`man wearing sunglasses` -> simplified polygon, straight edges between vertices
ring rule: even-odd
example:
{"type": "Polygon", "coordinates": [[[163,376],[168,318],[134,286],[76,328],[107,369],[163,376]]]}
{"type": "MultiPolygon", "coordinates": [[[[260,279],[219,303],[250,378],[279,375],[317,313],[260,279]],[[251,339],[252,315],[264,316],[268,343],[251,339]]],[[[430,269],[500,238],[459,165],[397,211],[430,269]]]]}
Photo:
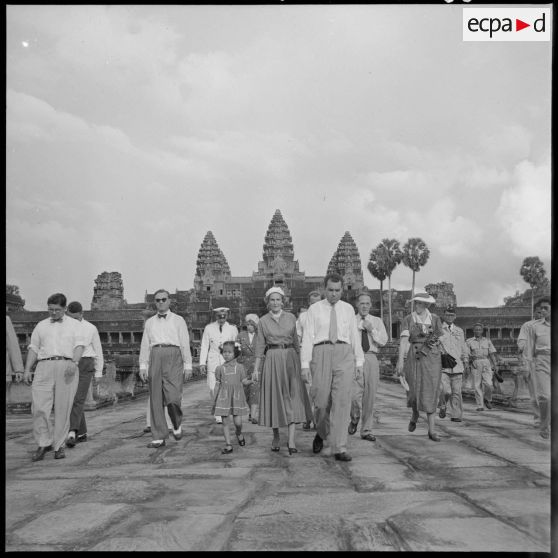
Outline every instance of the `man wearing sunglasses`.
{"type": "MultiPolygon", "coordinates": [[[[214,398],[214,391],[216,383],[215,374],[215,370],[218,365],[223,364],[224,360],[220,352],[220,348],[225,341],[236,341],[238,334],[236,326],[228,323],[227,319],[229,308],[223,307],[213,309],[216,315],[216,321],[212,322],[205,327],[203,333],[200,351],[200,372],[207,375],[207,382],[212,402],[214,398]]],[[[216,415],[215,417],[217,424],[222,422],[221,417],[216,415]]]]}
{"type": "Polygon", "coordinates": [[[172,435],[177,440],[182,439],[182,413],[181,406],[183,382],[192,376],[192,361],[188,330],[185,320],[180,316],[170,311],[170,296],[168,291],[160,288],[154,295],[157,313],[146,321],[142,338],[139,358],[140,376],[143,381],[148,381],[149,388],[152,441],[148,444],[148,448],[157,448],[165,445],[169,434],[164,411],[166,407],[173,426],[172,435]]]}

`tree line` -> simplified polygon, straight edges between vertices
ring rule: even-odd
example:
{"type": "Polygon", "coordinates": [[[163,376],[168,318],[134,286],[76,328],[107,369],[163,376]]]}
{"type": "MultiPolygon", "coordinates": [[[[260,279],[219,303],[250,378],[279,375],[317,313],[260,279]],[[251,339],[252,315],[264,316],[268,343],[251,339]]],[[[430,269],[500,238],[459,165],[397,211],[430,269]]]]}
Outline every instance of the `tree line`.
{"type": "MultiPolygon", "coordinates": [[[[385,238],[371,251],[367,267],[372,276],[380,282],[380,318],[384,320],[383,299],[383,281],[388,280],[388,326],[389,340],[392,341],[392,305],[391,276],[396,267],[401,263],[412,270],[412,280],[411,299],[415,295],[415,277],[417,272],[426,265],[430,255],[430,251],[424,240],[418,237],[409,238],[401,249],[399,240],[385,238]]],[[[533,318],[534,308],[534,291],[547,286],[549,282],[542,262],[538,256],[531,256],[524,259],[520,269],[520,276],[531,286],[531,318],[533,318]]],[[[414,308],[414,304],[411,300],[411,312],[414,308]]]]}

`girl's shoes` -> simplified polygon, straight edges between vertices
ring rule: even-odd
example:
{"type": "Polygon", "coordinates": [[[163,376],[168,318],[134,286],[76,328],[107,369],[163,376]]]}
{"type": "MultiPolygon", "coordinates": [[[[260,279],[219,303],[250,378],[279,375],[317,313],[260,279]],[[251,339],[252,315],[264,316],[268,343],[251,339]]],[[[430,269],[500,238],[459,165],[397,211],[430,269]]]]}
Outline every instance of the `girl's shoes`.
{"type": "Polygon", "coordinates": [[[232,446],[227,444],[222,450],[221,454],[229,454],[233,452],[233,450],[232,446]]]}
{"type": "Polygon", "coordinates": [[[291,455],[298,452],[297,448],[291,447],[288,444],[288,449],[289,455],[291,455]]]}
{"type": "Polygon", "coordinates": [[[280,449],[280,443],[279,439],[275,439],[275,437],[272,442],[271,451],[276,452],[278,452],[280,449]]]}
{"type": "Polygon", "coordinates": [[[245,446],[246,442],[244,437],[242,434],[242,439],[241,439],[239,434],[236,434],[237,439],[240,446],[245,446]]]}
{"type": "Polygon", "coordinates": [[[432,441],[439,442],[441,441],[441,439],[439,435],[433,432],[428,432],[428,436],[432,441]]]}

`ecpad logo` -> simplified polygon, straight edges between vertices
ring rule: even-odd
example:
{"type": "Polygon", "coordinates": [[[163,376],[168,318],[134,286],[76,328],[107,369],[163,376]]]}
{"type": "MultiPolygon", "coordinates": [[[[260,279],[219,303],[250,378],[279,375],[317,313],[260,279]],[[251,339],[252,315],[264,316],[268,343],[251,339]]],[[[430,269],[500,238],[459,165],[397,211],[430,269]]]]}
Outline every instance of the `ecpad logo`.
{"type": "Polygon", "coordinates": [[[550,41],[550,28],[552,20],[550,8],[463,8],[463,41],[550,41]]]}

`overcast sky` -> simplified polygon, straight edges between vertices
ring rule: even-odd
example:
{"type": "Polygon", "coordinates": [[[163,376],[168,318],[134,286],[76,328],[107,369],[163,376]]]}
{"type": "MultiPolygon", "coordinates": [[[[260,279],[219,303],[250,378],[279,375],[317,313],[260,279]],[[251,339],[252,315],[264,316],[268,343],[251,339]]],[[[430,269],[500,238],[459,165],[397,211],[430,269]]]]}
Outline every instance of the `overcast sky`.
{"type": "MultiPolygon", "coordinates": [[[[538,255],[550,273],[550,130],[551,42],[462,42],[462,5],[435,5],[162,6],[7,6],[7,171],[6,184],[7,282],[17,284],[29,310],[46,309],[46,298],[58,290],[90,307],[95,279],[102,271],[121,271],[127,302],[141,302],[146,291],[192,289],[198,250],[207,231],[212,230],[235,276],[251,275],[261,258],[265,233],[276,209],[280,209],[289,227],[300,271],[322,276],[344,232],[349,230],[359,249],[367,286],[378,289],[379,283],[365,270],[370,251],[384,238],[422,237],[431,249],[430,261],[417,275],[417,287],[442,280],[453,283],[459,305],[497,306],[508,295],[528,287],[518,274],[523,257],[538,255]]],[[[411,271],[401,264],[392,275],[393,288],[411,289],[411,271]]]]}

